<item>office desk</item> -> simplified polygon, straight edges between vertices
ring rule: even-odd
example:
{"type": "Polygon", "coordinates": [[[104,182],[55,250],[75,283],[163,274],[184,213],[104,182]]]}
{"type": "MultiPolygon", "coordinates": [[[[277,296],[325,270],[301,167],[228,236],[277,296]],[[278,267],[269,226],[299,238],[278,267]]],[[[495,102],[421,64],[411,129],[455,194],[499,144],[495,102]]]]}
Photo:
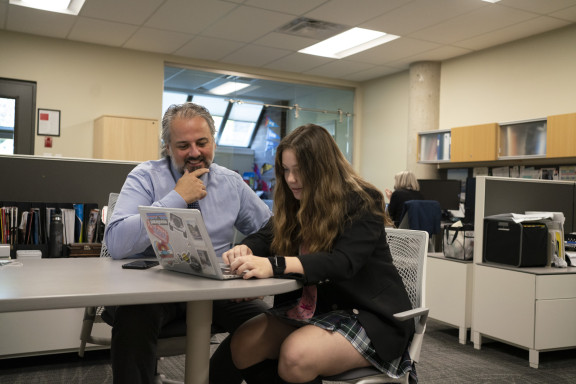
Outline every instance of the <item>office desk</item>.
{"type": "Polygon", "coordinates": [[[300,285],[297,281],[284,279],[233,280],[225,281],[206,279],[164,270],[159,267],[146,270],[127,270],[120,268],[127,260],[113,260],[106,258],[62,258],[54,259],[21,260],[23,266],[8,266],[0,267],[0,312],[12,312],[108,305],[118,305],[175,302],[187,302],[187,346],[185,376],[185,382],[195,384],[208,384],[208,376],[210,333],[213,300],[252,297],[278,294],[298,289],[300,285]]]}
{"type": "Polygon", "coordinates": [[[427,261],[426,294],[426,306],[430,309],[429,317],[459,328],[459,344],[466,344],[467,340],[467,332],[471,327],[472,289],[473,273],[473,264],[472,260],[460,260],[447,258],[441,253],[429,253],[427,261]]]}
{"type": "Polygon", "coordinates": [[[576,348],[576,267],[562,268],[517,268],[500,265],[486,264],[476,264],[474,274],[474,288],[472,334],[475,349],[480,349],[484,336],[527,349],[529,353],[529,367],[539,368],[539,352],[561,349],[576,348]]]}

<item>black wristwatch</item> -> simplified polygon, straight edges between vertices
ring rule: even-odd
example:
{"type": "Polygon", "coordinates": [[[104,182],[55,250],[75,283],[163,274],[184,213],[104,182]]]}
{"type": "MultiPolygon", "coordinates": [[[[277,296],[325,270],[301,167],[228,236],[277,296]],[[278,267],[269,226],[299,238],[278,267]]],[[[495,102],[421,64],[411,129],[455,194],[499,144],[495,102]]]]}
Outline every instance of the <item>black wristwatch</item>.
{"type": "Polygon", "coordinates": [[[286,268],[286,264],[285,257],[281,256],[276,256],[272,257],[268,257],[269,260],[272,266],[273,274],[275,277],[279,276],[284,275],[286,268]]]}

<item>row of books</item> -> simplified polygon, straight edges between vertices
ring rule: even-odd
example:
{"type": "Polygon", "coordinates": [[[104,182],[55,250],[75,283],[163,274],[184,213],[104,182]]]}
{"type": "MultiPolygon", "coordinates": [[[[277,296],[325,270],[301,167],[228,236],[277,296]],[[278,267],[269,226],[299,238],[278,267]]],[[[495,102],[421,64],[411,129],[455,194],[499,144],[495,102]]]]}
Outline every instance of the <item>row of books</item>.
{"type": "Polygon", "coordinates": [[[14,245],[35,245],[48,244],[50,240],[50,225],[54,214],[61,214],[63,223],[63,244],[101,242],[103,226],[100,216],[100,210],[97,204],[80,203],[76,204],[70,203],[39,203],[1,202],[0,207],[0,243],[14,245]]]}

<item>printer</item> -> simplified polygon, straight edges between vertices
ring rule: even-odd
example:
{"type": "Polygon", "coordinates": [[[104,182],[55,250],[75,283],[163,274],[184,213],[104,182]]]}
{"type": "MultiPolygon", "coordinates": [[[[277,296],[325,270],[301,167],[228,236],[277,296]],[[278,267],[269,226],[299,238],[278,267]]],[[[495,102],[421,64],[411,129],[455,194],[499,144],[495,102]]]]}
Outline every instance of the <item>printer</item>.
{"type": "Polygon", "coordinates": [[[511,213],[502,214],[484,217],[484,221],[483,262],[502,264],[517,267],[542,267],[547,265],[548,261],[548,228],[545,220],[516,222],[511,213]]]}

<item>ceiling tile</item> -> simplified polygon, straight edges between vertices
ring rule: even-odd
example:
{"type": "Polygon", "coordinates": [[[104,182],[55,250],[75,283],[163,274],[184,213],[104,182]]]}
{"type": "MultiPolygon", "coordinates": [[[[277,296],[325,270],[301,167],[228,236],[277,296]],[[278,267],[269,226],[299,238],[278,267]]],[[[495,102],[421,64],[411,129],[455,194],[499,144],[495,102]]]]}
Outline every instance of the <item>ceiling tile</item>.
{"type": "Polygon", "coordinates": [[[298,53],[294,53],[275,61],[268,64],[264,65],[265,68],[273,69],[283,71],[295,72],[299,73],[304,72],[316,67],[330,62],[330,59],[322,57],[298,53]]]}
{"type": "Polygon", "coordinates": [[[123,47],[126,48],[145,51],[163,53],[172,53],[184,45],[190,40],[190,36],[177,32],[163,31],[147,28],[141,28],[130,38],[123,47]]]}
{"type": "Polygon", "coordinates": [[[544,16],[533,19],[488,33],[468,39],[456,42],[455,45],[473,50],[480,50],[484,49],[541,33],[553,29],[560,28],[569,24],[568,22],[554,18],[544,16]]]}
{"type": "Polygon", "coordinates": [[[65,38],[71,29],[76,19],[75,17],[71,15],[42,11],[20,6],[9,6],[8,13],[8,20],[6,26],[8,30],[51,37],[61,38],[65,38]]]}
{"type": "Polygon", "coordinates": [[[512,24],[519,23],[537,17],[537,15],[523,11],[505,7],[494,4],[490,4],[486,6],[462,16],[416,32],[410,35],[410,37],[441,43],[449,44],[474,37],[482,34],[491,32],[512,24]]]}
{"type": "Polygon", "coordinates": [[[331,0],[305,15],[307,17],[319,20],[331,22],[346,25],[353,27],[385,12],[387,12],[406,4],[413,0],[388,0],[384,1],[380,0],[331,0]]]}
{"type": "Polygon", "coordinates": [[[372,68],[374,66],[368,64],[348,61],[342,60],[336,60],[331,62],[313,69],[305,72],[307,74],[318,76],[341,78],[353,73],[367,70],[372,68]]]}
{"type": "Polygon", "coordinates": [[[1,29],[5,29],[6,28],[8,8],[8,4],[4,2],[0,2],[0,27],[1,29]]]}
{"type": "Polygon", "coordinates": [[[187,43],[181,48],[173,53],[186,57],[217,61],[237,50],[245,45],[245,44],[222,39],[213,38],[201,36],[197,36],[192,40],[187,43]]]}
{"type": "Polygon", "coordinates": [[[413,63],[423,61],[443,61],[452,58],[460,56],[473,52],[472,50],[467,49],[459,47],[449,46],[440,46],[440,47],[429,50],[416,55],[408,56],[398,60],[388,62],[389,66],[394,66],[398,68],[408,68],[412,62],[413,63]]]}
{"type": "Polygon", "coordinates": [[[68,37],[69,39],[98,44],[117,46],[122,46],[136,31],[139,27],[131,25],[86,18],[87,17],[79,17],[78,20],[73,27],[68,37]]]}
{"type": "Polygon", "coordinates": [[[395,73],[399,71],[398,68],[394,67],[379,66],[375,66],[367,70],[354,73],[346,76],[344,80],[359,82],[361,82],[381,77],[395,73]]]}
{"type": "Polygon", "coordinates": [[[576,0],[509,0],[505,0],[500,4],[502,5],[527,11],[543,14],[547,14],[576,5],[576,0]]]}
{"type": "Polygon", "coordinates": [[[555,12],[551,13],[550,16],[559,18],[573,22],[576,22],[576,6],[568,8],[555,12]]]}
{"type": "Polygon", "coordinates": [[[266,49],[262,49],[263,47],[253,45],[249,45],[242,48],[223,58],[222,61],[225,62],[249,66],[260,67],[273,61],[290,54],[290,51],[274,48],[267,47],[266,49]]]}
{"type": "Polygon", "coordinates": [[[291,15],[268,11],[250,7],[242,6],[234,10],[205,30],[202,35],[245,42],[251,42],[261,37],[294,19],[291,15]]]}
{"type": "Polygon", "coordinates": [[[361,27],[376,30],[401,36],[406,36],[411,33],[467,13],[484,6],[482,2],[478,1],[474,2],[458,0],[417,0],[363,23],[361,27]]]}
{"type": "Polygon", "coordinates": [[[93,1],[87,0],[84,4],[79,16],[95,18],[137,25],[144,23],[150,16],[165,0],[101,0],[93,1]]]}
{"type": "Polygon", "coordinates": [[[381,65],[420,53],[432,50],[433,49],[439,47],[439,44],[404,37],[348,57],[350,60],[377,65],[381,65]]]}
{"type": "Polygon", "coordinates": [[[250,6],[274,11],[287,13],[292,15],[299,16],[309,11],[326,2],[326,0],[288,0],[290,1],[282,0],[246,0],[244,4],[250,6]]]}
{"type": "Polygon", "coordinates": [[[194,1],[184,0],[171,0],[163,4],[150,18],[145,24],[145,26],[158,29],[162,29],[194,34],[198,34],[215,22],[223,17],[238,6],[237,4],[215,0],[198,0],[194,1]]]}
{"type": "Polygon", "coordinates": [[[268,47],[280,47],[291,50],[296,51],[300,50],[314,44],[318,42],[317,40],[297,36],[274,32],[272,32],[255,41],[254,40],[254,44],[268,47]]]}

